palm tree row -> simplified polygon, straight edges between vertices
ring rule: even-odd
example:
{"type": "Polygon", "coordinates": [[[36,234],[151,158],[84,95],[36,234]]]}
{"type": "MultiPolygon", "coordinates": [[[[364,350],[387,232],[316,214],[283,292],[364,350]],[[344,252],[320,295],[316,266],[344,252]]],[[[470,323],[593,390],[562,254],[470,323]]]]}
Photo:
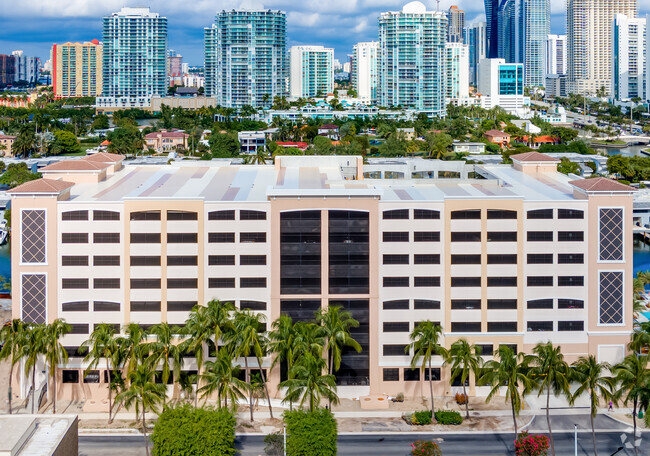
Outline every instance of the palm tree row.
{"type": "MultiPolygon", "coordinates": [[[[432,413],[434,414],[432,362],[434,356],[439,356],[443,364],[449,366],[452,385],[455,379],[460,380],[465,396],[466,415],[469,419],[469,399],[465,391],[469,376],[473,373],[477,386],[491,386],[486,399],[487,403],[505,388],[506,400],[510,402],[515,433],[518,434],[517,418],[522,406],[522,397],[530,392],[546,396],[546,417],[552,454],[556,455],[549,413],[551,395],[566,397],[572,406],[580,396],[587,395],[590,401],[592,437],[596,456],[597,452],[594,420],[600,403],[624,401],[625,406],[631,402],[634,432],[636,437],[637,412],[650,409],[650,384],[649,355],[639,354],[650,348],[650,324],[646,323],[633,333],[629,348],[639,353],[630,354],[621,362],[613,366],[603,362],[599,363],[594,355],[582,357],[570,365],[565,360],[560,347],[548,342],[535,345],[532,354],[516,353],[508,345],[501,345],[493,360],[484,363],[480,347],[469,343],[463,339],[456,340],[447,350],[439,342],[442,328],[429,320],[418,324],[411,334],[411,343],[405,351],[412,353],[412,367],[419,367],[424,372],[429,369],[428,377],[430,388],[432,413]],[[577,386],[573,394],[570,388],[572,384],[577,386]]],[[[646,413],[645,422],[650,427],[650,418],[646,413]]]]}

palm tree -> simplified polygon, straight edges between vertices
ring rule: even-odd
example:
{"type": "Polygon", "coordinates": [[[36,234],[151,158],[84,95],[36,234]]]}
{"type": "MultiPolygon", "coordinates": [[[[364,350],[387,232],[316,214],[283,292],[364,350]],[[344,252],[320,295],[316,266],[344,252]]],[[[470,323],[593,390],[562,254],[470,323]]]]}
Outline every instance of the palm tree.
{"type": "MultiPolygon", "coordinates": [[[[268,333],[269,343],[268,348],[275,356],[271,365],[271,370],[279,363],[286,362],[287,366],[287,373],[290,373],[293,366],[295,342],[295,329],[291,317],[287,315],[282,315],[272,323],[272,330],[268,333]]],[[[292,411],[292,403],[290,402],[289,406],[292,411]]]]}
{"type": "Polygon", "coordinates": [[[22,350],[22,357],[26,359],[24,363],[25,371],[25,375],[28,376],[31,368],[32,374],[32,383],[31,387],[32,401],[32,415],[35,411],[34,409],[36,400],[35,387],[35,369],[39,358],[45,351],[44,325],[38,324],[30,324],[27,327],[23,341],[22,350]]]}
{"type": "Polygon", "coordinates": [[[323,350],[325,345],[325,341],[322,327],[310,322],[302,322],[300,321],[295,323],[293,327],[294,331],[294,340],[293,357],[292,362],[307,354],[311,354],[314,356],[322,356],[323,350]]]}
{"type": "Polygon", "coordinates": [[[204,385],[197,391],[201,393],[201,398],[206,398],[215,392],[217,393],[217,402],[219,407],[221,407],[223,397],[224,407],[228,408],[229,399],[234,412],[237,407],[237,400],[245,398],[245,392],[249,387],[247,383],[239,379],[238,375],[240,370],[240,365],[232,366],[233,358],[229,350],[222,349],[217,356],[216,361],[207,361],[205,372],[201,375],[204,385]]]}
{"type": "Polygon", "coordinates": [[[444,354],[444,349],[439,342],[442,331],[441,326],[427,320],[416,325],[410,335],[411,342],[404,351],[408,354],[410,350],[412,354],[410,366],[414,368],[419,365],[422,373],[428,366],[429,378],[429,383],[432,417],[435,413],[433,387],[432,362],[433,355],[440,355],[444,354]]]}
{"type": "Polygon", "coordinates": [[[0,350],[0,360],[9,359],[10,365],[8,389],[9,409],[9,414],[12,414],[12,383],[14,366],[19,362],[22,357],[22,348],[25,337],[26,325],[19,319],[14,319],[8,324],[4,325],[0,331],[0,343],[3,347],[0,350]]]}
{"type": "Polygon", "coordinates": [[[188,352],[193,352],[198,368],[198,372],[200,375],[203,364],[204,354],[204,349],[213,331],[209,328],[207,315],[205,306],[196,305],[191,310],[187,319],[183,332],[189,336],[182,344],[183,351],[188,352]]]}
{"type": "Polygon", "coordinates": [[[147,456],[149,456],[149,449],[146,430],[145,414],[148,409],[156,413],[159,405],[163,402],[166,391],[165,385],[154,383],[154,365],[150,361],[146,360],[137,364],[133,370],[128,374],[129,387],[116,396],[116,402],[123,404],[128,408],[135,405],[135,410],[136,418],[139,419],[141,408],[142,412],[142,422],[146,451],[147,456]]]}
{"type": "Polygon", "coordinates": [[[629,343],[628,347],[636,353],[642,353],[650,347],[650,322],[642,322],[639,326],[632,334],[630,343],[629,343]]]}
{"type": "Polygon", "coordinates": [[[125,337],[121,337],[119,340],[123,352],[124,360],[125,377],[136,368],[138,362],[146,357],[145,354],[146,345],[144,342],[146,338],[146,333],[138,323],[130,323],[125,330],[125,337]]]}
{"type": "Polygon", "coordinates": [[[452,380],[459,376],[461,381],[465,398],[466,417],[469,418],[469,398],[466,391],[466,386],[470,373],[474,374],[475,378],[479,377],[482,359],[479,347],[473,344],[471,345],[464,339],[459,339],[451,345],[446,357],[445,364],[451,364],[451,376],[452,380]]]}
{"type": "Polygon", "coordinates": [[[323,375],[323,371],[326,366],[326,364],[322,357],[313,355],[309,353],[298,359],[292,370],[291,377],[279,385],[287,389],[284,401],[299,401],[301,407],[308,401],[310,411],[314,411],[315,408],[319,406],[322,398],[327,398],[330,403],[338,404],[339,400],[336,391],[336,386],[335,377],[330,374],[323,375]]]}
{"type": "Polygon", "coordinates": [[[594,419],[597,414],[597,409],[600,398],[607,400],[612,397],[614,383],[612,378],[604,375],[609,372],[610,366],[608,363],[599,363],[593,355],[586,357],[580,357],[577,361],[572,364],[572,379],[578,383],[578,387],[571,397],[570,402],[572,406],[578,397],[586,392],[590,395],[592,437],[594,448],[594,455],[598,456],[594,423],[594,419]]]}
{"type": "Polygon", "coordinates": [[[528,393],[534,385],[534,383],[529,374],[529,367],[530,357],[522,353],[515,354],[511,348],[506,345],[501,345],[495,359],[487,362],[484,367],[485,374],[480,378],[479,384],[490,384],[492,388],[486,398],[486,402],[489,402],[495,395],[499,393],[501,387],[506,386],[506,398],[510,401],[514,426],[515,438],[518,434],[517,417],[521,409],[522,403],[522,396],[528,393]]]}
{"type": "Polygon", "coordinates": [[[205,312],[206,314],[208,327],[212,330],[212,334],[217,352],[218,353],[220,341],[232,326],[231,314],[237,309],[232,302],[221,302],[218,300],[212,300],[207,303],[205,312]]]}
{"type": "Polygon", "coordinates": [[[325,312],[321,309],[317,312],[316,317],[317,322],[321,325],[326,344],[325,348],[328,354],[328,361],[327,366],[329,375],[332,375],[340,369],[342,351],[344,347],[350,347],[361,353],[361,347],[358,342],[351,337],[349,329],[359,327],[359,322],[353,318],[349,312],[343,310],[338,306],[330,306],[325,312]]]}
{"type": "MultiPolygon", "coordinates": [[[[248,366],[248,357],[252,354],[256,359],[261,376],[268,404],[271,419],[273,419],[273,413],[265,375],[261,365],[261,359],[264,355],[265,347],[265,336],[258,331],[263,327],[263,314],[255,314],[246,310],[236,312],[233,324],[233,331],[230,337],[230,342],[236,356],[244,358],[246,373],[250,385],[250,374],[248,366]]],[[[252,390],[249,394],[251,412],[251,421],[253,421],[252,390]]]]}
{"type": "Polygon", "coordinates": [[[53,414],[56,414],[56,387],[57,381],[56,376],[57,368],[59,364],[67,362],[68,358],[68,354],[61,343],[60,338],[71,331],[71,326],[61,319],[55,319],[53,322],[45,326],[43,335],[44,351],[46,361],[49,367],[50,375],[52,377],[53,399],[53,414]]]}
{"type": "Polygon", "coordinates": [[[106,363],[106,369],[109,380],[108,389],[109,413],[109,425],[112,421],[112,389],[113,377],[111,368],[116,368],[116,356],[120,350],[118,342],[115,336],[116,332],[113,325],[103,323],[96,326],[90,336],[90,338],[81,345],[80,349],[88,351],[83,361],[90,361],[87,371],[97,367],[101,359],[104,359],[106,363]]]}
{"type": "Polygon", "coordinates": [[[546,406],[546,417],[552,454],[555,456],[554,442],[550,419],[550,398],[551,392],[556,395],[569,395],[569,366],[564,360],[563,355],[559,346],[555,347],[551,342],[537,344],[533,350],[534,355],[532,359],[533,367],[532,373],[540,379],[537,387],[539,396],[545,392],[547,397],[546,406]]]}
{"type": "MultiPolygon", "coordinates": [[[[178,334],[179,331],[177,327],[170,327],[168,323],[164,322],[153,326],[148,333],[156,336],[156,340],[148,344],[149,351],[152,355],[154,366],[157,366],[162,361],[162,384],[167,385],[172,372],[174,385],[178,382],[180,375],[183,362],[183,352],[182,348],[178,343],[174,343],[174,334],[178,334]],[[171,359],[172,365],[170,370],[170,361],[171,359]]],[[[164,399],[166,400],[166,394],[164,399]]]]}
{"type": "MultiPolygon", "coordinates": [[[[639,356],[632,354],[626,357],[622,362],[614,366],[613,371],[616,382],[619,386],[615,394],[615,398],[624,397],[624,404],[628,404],[631,400],[633,404],[632,416],[633,420],[633,442],[636,442],[637,428],[637,410],[639,406],[639,400],[644,393],[644,389],[650,388],[650,371],[648,371],[648,355],[643,355],[639,356]]],[[[634,445],[635,455],[638,456],[638,447],[634,445]]]]}

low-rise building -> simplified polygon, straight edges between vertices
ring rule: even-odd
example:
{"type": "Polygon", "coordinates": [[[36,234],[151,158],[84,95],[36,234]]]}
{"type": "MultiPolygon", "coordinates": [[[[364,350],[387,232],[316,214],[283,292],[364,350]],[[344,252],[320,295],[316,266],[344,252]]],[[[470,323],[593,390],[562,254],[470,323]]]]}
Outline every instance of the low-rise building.
{"type": "Polygon", "coordinates": [[[484,133],[484,135],[490,143],[498,145],[502,148],[509,147],[511,138],[510,134],[497,130],[489,130],[484,133]]]}
{"type": "Polygon", "coordinates": [[[15,136],[0,134],[0,155],[6,157],[13,157],[14,155],[12,149],[14,143],[17,137],[15,136]]]}
{"type": "Polygon", "coordinates": [[[266,144],[266,135],[265,131],[242,131],[238,133],[238,140],[240,144],[240,149],[242,154],[253,154],[257,153],[258,148],[264,149],[266,144]]]}
{"type": "Polygon", "coordinates": [[[397,128],[396,131],[397,135],[407,141],[411,141],[415,139],[416,137],[416,133],[414,127],[409,127],[411,128],[397,128]]]}
{"type": "Polygon", "coordinates": [[[452,146],[454,153],[481,154],[485,153],[485,144],[481,142],[454,142],[452,146]]]}
{"type": "Polygon", "coordinates": [[[326,124],[318,127],[318,135],[327,137],[334,141],[338,141],[340,139],[339,132],[339,126],[334,124],[326,124]]]}
{"type": "Polygon", "coordinates": [[[189,134],[179,131],[172,131],[160,130],[162,131],[148,133],[144,138],[145,143],[144,146],[145,149],[152,149],[157,152],[165,152],[174,151],[180,149],[187,149],[188,145],[188,140],[189,134]]]}

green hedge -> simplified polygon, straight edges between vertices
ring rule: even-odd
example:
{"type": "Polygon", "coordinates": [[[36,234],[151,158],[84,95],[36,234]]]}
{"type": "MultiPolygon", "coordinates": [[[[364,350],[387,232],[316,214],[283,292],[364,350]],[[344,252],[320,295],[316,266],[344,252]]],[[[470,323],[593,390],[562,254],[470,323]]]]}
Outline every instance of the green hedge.
{"type": "Polygon", "coordinates": [[[461,424],[463,420],[459,412],[455,411],[446,411],[440,410],[435,412],[435,416],[436,420],[439,424],[448,425],[457,425],[461,424]]]}
{"type": "Polygon", "coordinates": [[[234,446],[236,420],[232,413],[223,409],[195,408],[187,403],[176,407],[166,409],[159,417],[155,425],[151,438],[153,445],[153,456],[234,456],[236,452],[234,446]]]}
{"type": "Polygon", "coordinates": [[[432,413],[429,409],[424,411],[417,411],[413,413],[412,418],[412,424],[417,425],[426,425],[431,424],[432,420],[432,413]]]}
{"type": "Polygon", "coordinates": [[[284,412],[284,418],[287,428],[287,454],[293,456],[335,456],[337,453],[337,425],[333,415],[330,410],[324,409],[318,409],[313,412],[300,410],[288,411],[284,412]]]}

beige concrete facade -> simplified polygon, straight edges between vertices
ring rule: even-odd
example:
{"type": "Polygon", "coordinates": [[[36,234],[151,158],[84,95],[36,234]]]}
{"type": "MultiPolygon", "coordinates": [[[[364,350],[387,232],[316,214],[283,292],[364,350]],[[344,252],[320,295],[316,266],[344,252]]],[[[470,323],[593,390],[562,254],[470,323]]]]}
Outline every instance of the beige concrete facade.
{"type": "MultiPolygon", "coordinates": [[[[272,166],[232,166],[215,163],[182,163],[171,166],[125,166],[115,162],[113,172],[87,180],[75,178],[73,187],[49,184],[50,192],[38,183],[15,189],[12,194],[13,268],[17,283],[13,297],[14,317],[43,321],[63,318],[76,328],[62,340],[73,356],[59,373],[61,398],[92,400],[100,408],[107,391],[101,362],[91,384],[83,379],[86,363],[74,352],[89,336],[95,325],[102,322],[122,326],[135,322],[147,326],[163,321],[182,325],[193,305],[217,299],[264,313],[268,328],[290,303],[311,301],[326,309],[332,300],[359,305],[366,350],[354,365],[346,364],[350,381],[338,388],[342,397],[404,393],[410,396],[421,395],[427,385],[421,372],[410,370],[411,357],[403,351],[416,324],[425,319],[441,323],[445,348],[461,337],[484,348],[486,361],[503,343],[528,353],[536,343],[550,341],[561,346],[568,360],[592,353],[601,361],[616,362],[623,358],[632,328],[631,277],[632,189],[605,179],[574,181],[554,170],[558,162],[543,154],[531,153],[513,157],[514,165],[481,166],[480,173],[487,179],[364,179],[361,157],[284,157],[272,166]],[[283,292],[289,231],[282,217],[311,210],[318,214],[319,286],[312,291],[283,292]],[[350,264],[350,270],[367,270],[367,283],[359,288],[332,285],[337,270],[330,258],[346,244],[356,253],[354,230],[361,225],[368,252],[350,264]],[[346,221],[348,241],[333,241],[331,217],[356,213],[367,225],[346,221]],[[40,257],[20,235],[24,232],[43,239],[44,261],[33,262],[40,257]],[[22,283],[23,275],[43,276],[45,284],[22,283]]],[[[438,356],[433,363],[436,394],[453,394],[458,387],[450,386],[449,373],[438,356]]],[[[272,394],[279,396],[280,368],[269,373],[272,394]]],[[[309,249],[309,241],[293,242],[293,249],[309,249]]],[[[471,379],[470,394],[486,394],[471,379]]],[[[182,369],[197,370],[192,359],[182,369]]],[[[272,360],[267,357],[262,368],[269,369],[272,360]]],[[[61,175],[66,180],[83,171],[61,175]]]]}
{"type": "Polygon", "coordinates": [[[88,42],[70,42],[52,45],[52,62],[53,86],[55,98],[76,97],[90,97],[101,96],[102,92],[103,78],[102,62],[103,54],[103,46],[96,40],[88,42]]]}

